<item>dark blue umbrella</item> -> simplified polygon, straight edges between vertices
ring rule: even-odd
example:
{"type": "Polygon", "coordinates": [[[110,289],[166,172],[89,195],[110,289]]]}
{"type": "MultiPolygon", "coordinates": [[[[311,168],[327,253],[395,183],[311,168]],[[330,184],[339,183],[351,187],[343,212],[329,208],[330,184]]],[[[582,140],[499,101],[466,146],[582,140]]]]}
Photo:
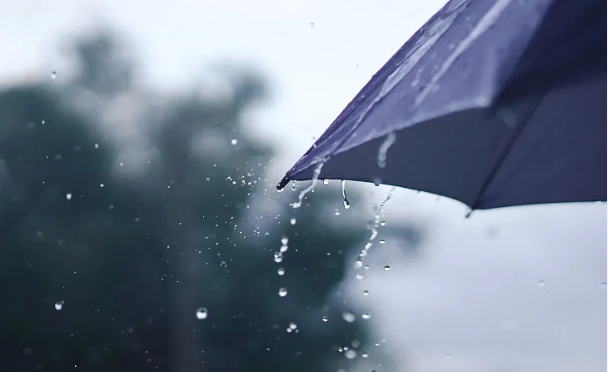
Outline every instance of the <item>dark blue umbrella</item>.
{"type": "Polygon", "coordinates": [[[473,209],[485,209],[516,205],[606,200],[607,87],[606,82],[606,2],[602,0],[452,0],[426,23],[374,76],[301,159],[290,169],[277,188],[282,189],[290,180],[308,180],[314,178],[352,180],[389,184],[446,196],[461,201],[473,209]]]}

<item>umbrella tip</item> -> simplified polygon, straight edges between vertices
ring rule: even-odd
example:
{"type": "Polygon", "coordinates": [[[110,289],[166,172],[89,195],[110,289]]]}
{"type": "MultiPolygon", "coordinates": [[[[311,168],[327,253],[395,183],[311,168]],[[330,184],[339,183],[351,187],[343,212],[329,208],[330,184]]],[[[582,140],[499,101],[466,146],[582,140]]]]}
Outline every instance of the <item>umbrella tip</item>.
{"type": "Polygon", "coordinates": [[[290,179],[286,176],[277,184],[276,188],[280,191],[289,183],[290,179]]]}

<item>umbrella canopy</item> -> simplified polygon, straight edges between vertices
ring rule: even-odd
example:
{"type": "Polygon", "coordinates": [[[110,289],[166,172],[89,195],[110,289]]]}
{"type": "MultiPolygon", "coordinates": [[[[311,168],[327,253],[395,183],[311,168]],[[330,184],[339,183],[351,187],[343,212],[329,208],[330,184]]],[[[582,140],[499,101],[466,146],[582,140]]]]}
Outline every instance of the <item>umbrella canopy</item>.
{"type": "Polygon", "coordinates": [[[606,200],[607,87],[606,82],[606,1],[583,1],[553,0],[452,0],[426,23],[374,76],[301,159],[288,172],[277,188],[282,189],[290,180],[308,180],[314,178],[352,180],[389,184],[442,195],[461,201],[473,209],[481,209],[530,204],[606,200]]]}

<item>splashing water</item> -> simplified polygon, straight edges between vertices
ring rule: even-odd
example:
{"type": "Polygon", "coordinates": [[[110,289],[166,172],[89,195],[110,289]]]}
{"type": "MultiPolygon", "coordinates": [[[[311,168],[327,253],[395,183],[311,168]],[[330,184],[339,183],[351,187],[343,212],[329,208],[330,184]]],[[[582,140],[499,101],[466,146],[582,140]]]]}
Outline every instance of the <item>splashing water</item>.
{"type": "Polygon", "coordinates": [[[343,199],[343,204],[345,209],[349,209],[350,207],[350,203],[347,198],[346,191],[346,182],[347,181],[343,180],[341,182],[342,195],[343,199]]]}
{"type": "Polygon", "coordinates": [[[389,133],[384,141],[379,148],[378,157],[378,166],[383,169],[386,165],[387,155],[387,153],[391,146],[395,143],[396,139],[396,135],[394,132],[390,132],[392,133],[389,133]]]}
{"type": "Polygon", "coordinates": [[[360,269],[363,265],[362,260],[367,254],[367,253],[372,246],[374,241],[378,235],[378,228],[383,223],[382,219],[384,212],[384,208],[387,202],[393,197],[396,187],[392,187],[386,197],[382,202],[379,207],[372,226],[370,236],[367,243],[365,244],[364,248],[359,255],[355,264],[355,269],[360,269]]]}
{"type": "Polygon", "coordinates": [[[321,161],[317,166],[314,171],[311,184],[306,188],[301,191],[298,197],[298,201],[293,203],[292,206],[295,209],[300,208],[303,202],[303,200],[307,193],[314,189],[315,186],[322,169],[322,168],[325,163],[325,161],[321,161]]]}

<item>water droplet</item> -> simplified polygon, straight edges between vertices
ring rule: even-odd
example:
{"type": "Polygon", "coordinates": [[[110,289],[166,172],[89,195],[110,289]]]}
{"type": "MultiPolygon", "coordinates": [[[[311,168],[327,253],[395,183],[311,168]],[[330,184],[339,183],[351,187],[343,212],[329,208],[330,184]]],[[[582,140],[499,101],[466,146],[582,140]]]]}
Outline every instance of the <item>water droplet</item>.
{"type": "Polygon", "coordinates": [[[298,201],[293,203],[292,206],[295,209],[300,208],[302,204],[303,200],[307,193],[311,191],[314,187],[315,186],[325,161],[321,161],[317,166],[314,171],[311,184],[308,187],[301,191],[298,197],[298,201]]]}
{"type": "Polygon", "coordinates": [[[281,263],[283,260],[283,253],[281,252],[275,252],[274,255],[274,262],[279,263],[281,263]]]}
{"type": "Polygon", "coordinates": [[[281,297],[285,297],[287,294],[287,289],[284,287],[283,287],[279,289],[278,294],[281,297]]]}
{"type": "Polygon", "coordinates": [[[347,198],[346,191],[346,185],[345,180],[342,180],[341,183],[342,192],[343,200],[343,204],[345,209],[349,209],[350,207],[350,203],[347,198]]]}
{"type": "Polygon", "coordinates": [[[282,245],[280,248],[280,252],[283,253],[287,251],[288,250],[288,246],[286,245],[282,245]]]}
{"type": "Polygon", "coordinates": [[[290,224],[292,225],[296,225],[297,222],[296,218],[291,218],[290,220],[290,224]]]}
{"type": "Polygon", "coordinates": [[[54,304],[54,306],[55,310],[60,311],[61,311],[64,305],[64,301],[62,300],[58,301],[54,304]]]}
{"type": "Polygon", "coordinates": [[[364,296],[368,296],[369,295],[369,291],[368,290],[364,290],[363,293],[364,296]]]}
{"type": "Polygon", "coordinates": [[[379,241],[380,244],[384,244],[387,242],[383,239],[382,239],[380,240],[379,241]]]}
{"type": "Polygon", "coordinates": [[[381,218],[383,217],[385,205],[393,196],[396,189],[395,187],[392,187],[389,192],[385,199],[381,203],[375,216],[373,224],[371,228],[371,232],[367,242],[365,245],[363,251],[359,255],[358,259],[360,259],[366,255],[368,250],[372,247],[373,241],[377,238],[378,234],[378,229],[381,224],[381,218]]]}
{"type": "Polygon", "coordinates": [[[390,147],[394,144],[396,140],[396,136],[395,133],[389,133],[384,141],[381,145],[379,149],[378,156],[378,166],[383,169],[386,165],[387,155],[387,153],[390,147]]]}
{"type": "Polygon", "coordinates": [[[373,182],[376,187],[380,186],[382,183],[382,179],[379,177],[375,177],[377,178],[374,178],[373,182]]]}
{"type": "Polygon", "coordinates": [[[283,276],[285,273],[285,269],[281,267],[282,268],[278,268],[277,273],[279,276],[283,276]]]}
{"type": "Polygon", "coordinates": [[[605,290],[607,285],[607,283],[605,282],[601,282],[600,287],[602,290],[605,290]]]}
{"type": "Polygon", "coordinates": [[[283,245],[287,245],[289,241],[289,238],[285,236],[284,235],[281,239],[281,244],[283,245]]]}
{"type": "Polygon", "coordinates": [[[362,274],[364,273],[358,272],[357,272],[355,276],[355,278],[360,280],[365,278],[366,277],[362,274]]]}
{"type": "Polygon", "coordinates": [[[57,75],[56,71],[52,71],[51,73],[51,77],[52,79],[56,79],[57,75]]]}
{"type": "Polygon", "coordinates": [[[328,185],[329,183],[329,179],[324,179],[323,181],[323,185],[328,185]]]}
{"type": "Polygon", "coordinates": [[[292,181],[292,191],[295,191],[297,187],[296,181],[294,181],[296,180],[292,181]]]}
{"type": "Polygon", "coordinates": [[[350,349],[345,352],[345,357],[348,359],[353,359],[355,358],[357,354],[355,350],[350,349]]]}
{"type": "Polygon", "coordinates": [[[322,318],[323,322],[327,322],[328,321],[328,317],[327,316],[323,316],[322,318]]]}
{"type": "Polygon", "coordinates": [[[384,271],[390,271],[390,266],[387,265],[383,267],[384,271]]]}
{"type": "Polygon", "coordinates": [[[542,286],[543,288],[546,284],[544,280],[539,280],[538,282],[538,286],[542,288],[542,286]]]}
{"type": "Polygon", "coordinates": [[[201,307],[196,310],[196,318],[200,320],[203,320],[207,318],[208,316],[208,311],[205,307],[201,307]]]}
{"type": "Polygon", "coordinates": [[[380,224],[380,226],[384,227],[386,225],[386,221],[381,221],[380,224]]]}
{"type": "Polygon", "coordinates": [[[238,139],[232,139],[231,142],[232,145],[236,145],[238,143],[238,139]]]}
{"type": "Polygon", "coordinates": [[[371,318],[371,315],[368,313],[363,313],[361,317],[363,318],[361,319],[367,320],[371,318]]]}
{"type": "Polygon", "coordinates": [[[73,199],[72,198],[72,194],[71,193],[67,193],[66,195],[66,199],[69,200],[73,199]]]}
{"type": "Polygon", "coordinates": [[[356,317],[353,313],[347,312],[343,312],[342,316],[345,321],[350,323],[355,321],[356,317]]]}
{"type": "Polygon", "coordinates": [[[98,149],[99,148],[99,144],[97,143],[95,143],[94,146],[95,149],[98,149]]]}
{"type": "Polygon", "coordinates": [[[369,354],[367,352],[363,352],[361,356],[363,358],[368,358],[369,356],[369,354]]]}

